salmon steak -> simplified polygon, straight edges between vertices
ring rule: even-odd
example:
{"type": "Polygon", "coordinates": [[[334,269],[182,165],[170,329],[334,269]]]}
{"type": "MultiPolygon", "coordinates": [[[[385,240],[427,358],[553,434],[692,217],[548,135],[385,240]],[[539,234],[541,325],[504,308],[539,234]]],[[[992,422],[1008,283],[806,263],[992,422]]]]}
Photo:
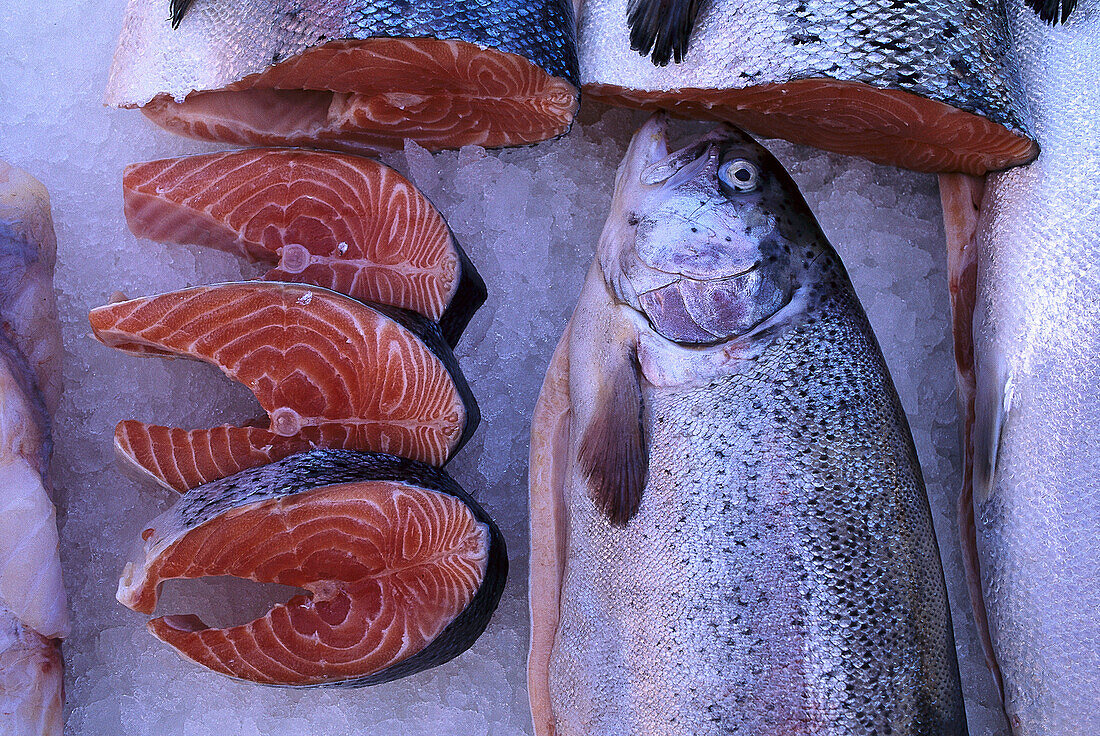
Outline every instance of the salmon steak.
{"type": "Polygon", "coordinates": [[[1002,3],[979,0],[962,7],[953,2],[899,3],[888,0],[828,0],[810,4],[797,0],[584,0],[579,17],[579,56],[584,93],[606,103],[646,109],[664,109],[685,117],[727,121],[755,133],[915,170],[979,174],[1030,162],[1039,154],[1002,3]]]}
{"type": "Polygon", "coordinates": [[[139,355],[179,356],[211,363],[252,391],[268,416],[263,426],[221,426],[210,429],[186,430],[127,420],[116,426],[115,445],[121,456],[162,485],[181,491],[316,447],[386,452],[442,466],[472,435],[481,414],[452,353],[435,324],[416,314],[378,305],[367,305],[326,289],[277,282],[246,282],[204,286],[111,304],[92,310],[89,317],[95,336],[106,345],[139,355]]]}
{"type": "Polygon", "coordinates": [[[128,166],[122,179],[127,223],[135,235],[161,242],[199,244],[223,250],[273,266],[264,279],[324,286],[362,301],[377,302],[415,311],[438,323],[448,343],[454,346],[473,314],[486,298],[485,284],[453,236],[441,214],[408,180],[386,165],[364,158],[337,153],[287,149],[253,149],[144,162],[128,166]]]}
{"type": "Polygon", "coordinates": [[[508,565],[504,539],[488,514],[444,472],[414,461],[383,454],[320,450],[301,454],[190,490],[143,531],[141,550],[125,566],[118,590],[118,600],[135,611],[151,614],[156,607],[160,585],[167,579],[224,576],[300,587],[307,591],[246,624],[222,629],[208,627],[192,614],[151,619],[150,632],[189,659],[229,677],[270,685],[297,686],[339,685],[362,686],[394,680],[447,662],[469,648],[487,626],[503,591],[508,565]]]}
{"type": "Polygon", "coordinates": [[[568,131],[578,105],[579,86],[577,68],[574,13],[571,0],[500,0],[473,3],[460,0],[428,0],[413,4],[388,0],[317,2],[238,0],[172,0],[170,17],[168,0],[130,0],[109,78],[106,102],[117,107],[137,107],[158,124],[180,135],[246,145],[303,145],[357,152],[401,147],[407,137],[432,150],[475,144],[492,147],[535,143],[568,131]]]}

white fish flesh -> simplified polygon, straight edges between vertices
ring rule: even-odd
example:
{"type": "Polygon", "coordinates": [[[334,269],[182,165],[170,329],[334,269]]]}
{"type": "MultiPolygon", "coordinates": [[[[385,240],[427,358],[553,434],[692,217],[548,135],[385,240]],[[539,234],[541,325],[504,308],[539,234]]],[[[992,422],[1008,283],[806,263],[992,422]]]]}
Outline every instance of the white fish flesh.
{"type": "Polygon", "coordinates": [[[61,736],[63,724],[63,686],[60,640],[69,633],[69,620],[58,550],[58,535],[47,475],[50,450],[49,405],[55,406],[60,394],[59,369],[60,339],[52,281],[55,242],[45,187],[24,172],[0,161],[0,349],[0,732],[5,736],[61,736]]]}

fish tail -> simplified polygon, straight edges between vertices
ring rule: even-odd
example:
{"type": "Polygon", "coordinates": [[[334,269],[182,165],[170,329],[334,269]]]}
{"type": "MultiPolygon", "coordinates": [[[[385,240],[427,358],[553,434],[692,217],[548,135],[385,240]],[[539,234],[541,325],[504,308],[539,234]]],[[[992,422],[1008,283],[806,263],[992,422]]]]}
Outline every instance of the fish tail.
{"type": "Polygon", "coordinates": [[[1053,25],[1060,23],[1065,23],[1077,5],[1077,0],[1026,0],[1027,4],[1044,20],[1053,25]]]}
{"type": "Polygon", "coordinates": [[[629,0],[627,19],[630,30],[631,48],[645,55],[652,53],[652,62],[658,66],[666,66],[672,58],[677,63],[683,62],[695,21],[709,0],[629,0]]]}
{"type": "Polygon", "coordinates": [[[170,0],[170,15],[171,25],[173,29],[177,29],[191,4],[194,0],[170,0]]]}

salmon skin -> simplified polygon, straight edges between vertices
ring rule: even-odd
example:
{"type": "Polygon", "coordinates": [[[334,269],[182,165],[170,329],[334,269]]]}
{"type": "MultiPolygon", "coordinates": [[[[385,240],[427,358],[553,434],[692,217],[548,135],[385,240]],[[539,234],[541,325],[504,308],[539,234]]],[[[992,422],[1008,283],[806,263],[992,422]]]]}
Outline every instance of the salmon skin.
{"type": "Polygon", "coordinates": [[[908,425],[876,340],[841,263],[789,176],[768,152],[741,132],[725,125],[669,154],[665,119],[657,116],[636,133],[619,171],[610,214],[575,310],[556,352],[534,414],[531,450],[531,637],[529,691],[537,736],[708,736],[810,733],[822,736],[960,736],[966,724],[945,585],[923,481],[908,425]]]}
{"type": "Polygon", "coordinates": [[[959,177],[940,178],[948,242],[960,414],[964,430],[964,480],[960,503],[960,532],[978,630],[1003,695],[1007,719],[1015,736],[1083,736],[1100,732],[1100,568],[1095,542],[1100,536],[1100,382],[1097,375],[1100,364],[1100,218],[1100,134],[1095,117],[1100,105],[1100,14],[1096,2],[1083,6],[1057,29],[1044,24],[1022,0],[1006,3],[1023,77],[1033,108],[1042,154],[1033,165],[987,177],[985,182],[959,177]]]}
{"type": "Polygon", "coordinates": [[[222,426],[207,430],[183,430],[124,420],[116,427],[115,444],[121,456],[160,484],[181,491],[315,447],[383,451],[442,466],[470,438],[480,419],[478,407],[454,357],[435,324],[417,314],[379,305],[367,305],[326,289],[277,282],[246,282],[205,286],[111,304],[92,310],[89,317],[95,336],[109,346],[140,355],[180,356],[210,362],[251,389],[268,415],[266,426],[222,426]]]}
{"type": "Polygon", "coordinates": [[[52,279],[56,248],[48,193],[43,185],[27,173],[0,160],[0,732],[6,736],[62,736],[64,696],[61,642],[69,633],[70,622],[59,556],[59,539],[48,471],[52,447],[50,418],[60,398],[61,339],[52,279]]]}
{"type": "Polygon", "coordinates": [[[533,143],[566,133],[579,103],[574,14],[571,0],[430,0],[414,3],[392,0],[303,3],[287,0],[211,0],[188,7],[176,6],[174,25],[162,0],[130,0],[108,84],[107,104],[141,108],[156,123],[185,136],[249,145],[307,145],[356,152],[401,147],[407,137],[432,150],[474,144],[491,147],[533,143]]]}
{"type": "MultiPolygon", "coordinates": [[[[887,0],[834,0],[810,4],[797,0],[714,0],[704,3],[682,0],[584,0],[578,24],[582,82],[587,95],[609,103],[649,109],[666,109],[682,116],[729,121],[753,132],[920,171],[950,171],[980,174],[1032,161],[1038,153],[1001,2],[980,0],[962,7],[952,2],[898,3],[887,0]],[[649,48],[657,31],[689,11],[699,14],[689,41],[681,31],[682,62],[659,67],[631,47],[649,48]]],[[[675,48],[671,38],[656,44],[659,62],[675,48]]]]}
{"type": "Polygon", "coordinates": [[[444,472],[421,463],[382,454],[317,449],[190,490],[144,531],[142,549],[124,568],[117,599],[137,612],[152,613],[163,580],[223,575],[306,588],[310,595],[295,597],[248,624],[225,629],[209,629],[194,615],[153,618],[150,631],[189,659],[228,676],[265,684],[289,686],[342,685],[356,687],[391,681],[445,663],[468,649],[486,628],[504,589],[508,565],[504,539],[488,514],[444,472]]]}
{"type": "Polygon", "coordinates": [[[387,166],[368,159],[336,153],[286,149],[253,149],[136,163],[127,167],[122,181],[127,223],[134,235],[163,242],[202,244],[275,266],[264,276],[265,280],[306,283],[329,288],[362,301],[377,302],[415,311],[438,323],[449,344],[454,347],[470,319],[487,295],[484,283],[438,211],[409,181],[387,166]]]}

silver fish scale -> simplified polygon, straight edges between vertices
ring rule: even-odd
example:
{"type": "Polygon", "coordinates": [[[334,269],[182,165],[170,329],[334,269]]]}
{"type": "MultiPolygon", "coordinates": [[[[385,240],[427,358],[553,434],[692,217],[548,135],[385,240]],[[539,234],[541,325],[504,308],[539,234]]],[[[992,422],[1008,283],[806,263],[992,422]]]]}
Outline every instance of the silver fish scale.
{"type": "Polygon", "coordinates": [[[1001,2],[997,0],[970,0],[966,2],[899,0],[714,0],[698,21],[684,63],[658,67],[631,49],[626,19],[627,0],[586,0],[581,12],[579,38],[582,82],[614,85],[636,90],[729,89],[818,78],[860,82],[876,87],[913,93],[990,119],[1015,132],[1027,135],[1030,121],[1001,2]]]}
{"type": "Polygon", "coordinates": [[[398,38],[427,38],[462,41],[521,56],[554,76],[564,78],[579,87],[574,11],[571,0],[430,0],[414,3],[403,0],[324,0],[304,4],[298,0],[195,0],[176,31],[170,28],[166,1],[154,11],[150,0],[130,0],[107,92],[108,104],[142,105],[157,94],[168,94],[180,99],[193,90],[218,89],[323,43],[339,39],[398,38]]]}
{"type": "Polygon", "coordinates": [[[1011,0],[1009,13],[1042,154],[1034,165],[989,177],[978,229],[978,289],[974,329],[977,388],[976,464],[985,468],[995,461],[990,439],[1000,436],[991,483],[975,478],[974,503],[983,590],[994,650],[1003,676],[1008,717],[1016,736],[1091,736],[1100,732],[1100,406],[1100,124],[1100,3],[1090,0],[1080,4],[1068,23],[1055,29],[1041,22],[1022,0],[1011,0]]]}
{"type": "Polygon", "coordinates": [[[612,528],[587,497],[566,499],[572,512],[569,556],[562,594],[562,615],[551,663],[550,684],[559,736],[701,736],[809,733],[837,736],[955,736],[966,732],[943,579],[923,483],[905,418],[874,337],[840,267],[824,278],[825,301],[742,372],[733,372],[699,387],[645,391],[651,475],[637,516],[624,528],[612,528]]]}

